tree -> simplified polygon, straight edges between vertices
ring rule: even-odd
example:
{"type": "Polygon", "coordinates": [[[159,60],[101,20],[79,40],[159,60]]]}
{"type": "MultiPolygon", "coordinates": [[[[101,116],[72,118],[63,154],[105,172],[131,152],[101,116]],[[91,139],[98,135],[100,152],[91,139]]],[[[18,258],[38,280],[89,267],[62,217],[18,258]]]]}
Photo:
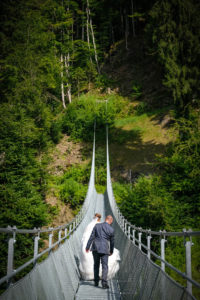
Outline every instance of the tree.
{"type": "Polygon", "coordinates": [[[148,33],[152,35],[153,46],[159,60],[163,67],[164,73],[164,78],[163,83],[168,87],[172,94],[177,110],[177,115],[188,117],[190,105],[191,106],[197,105],[197,102],[200,95],[199,81],[200,75],[200,38],[200,20],[198,12],[199,10],[199,3],[193,0],[187,1],[172,0],[170,1],[157,1],[150,12],[151,22],[148,33]]]}

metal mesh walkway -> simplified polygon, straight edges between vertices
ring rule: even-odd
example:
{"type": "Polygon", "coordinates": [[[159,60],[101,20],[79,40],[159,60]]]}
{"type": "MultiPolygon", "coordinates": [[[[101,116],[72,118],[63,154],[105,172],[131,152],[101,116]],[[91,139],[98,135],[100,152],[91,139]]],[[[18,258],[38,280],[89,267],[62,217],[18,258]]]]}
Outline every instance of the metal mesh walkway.
{"type": "Polygon", "coordinates": [[[108,283],[110,288],[106,290],[104,290],[100,287],[102,286],[96,287],[95,288],[93,282],[89,281],[85,281],[81,282],[77,293],[75,299],[78,300],[119,300],[121,299],[120,294],[118,287],[117,280],[109,280],[108,283]]]}

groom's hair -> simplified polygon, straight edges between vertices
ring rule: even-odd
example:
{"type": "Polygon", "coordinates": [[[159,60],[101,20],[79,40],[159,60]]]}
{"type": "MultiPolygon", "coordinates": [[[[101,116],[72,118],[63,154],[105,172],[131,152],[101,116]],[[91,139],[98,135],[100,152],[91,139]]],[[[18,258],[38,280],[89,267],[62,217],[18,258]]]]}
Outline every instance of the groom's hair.
{"type": "Polygon", "coordinates": [[[95,213],[95,218],[98,218],[99,221],[101,218],[101,214],[97,213],[95,213]]]}

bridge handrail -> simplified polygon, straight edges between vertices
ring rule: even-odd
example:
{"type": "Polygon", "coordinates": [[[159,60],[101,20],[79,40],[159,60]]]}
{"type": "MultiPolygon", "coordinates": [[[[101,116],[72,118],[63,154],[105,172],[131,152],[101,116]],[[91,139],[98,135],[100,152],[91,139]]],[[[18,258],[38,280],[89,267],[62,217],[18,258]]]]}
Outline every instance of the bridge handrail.
{"type": "Polygon", "coordinates": [[[200,231],[192,231],[190,228],[189,230],[183,229],[183,231],[181,232],[168,232],[164,230],[157,231],[153,231],[149,229],[143,229],[142,227],[138,227],[132,224],[126,219],[124,217],[125,222],[132,228],[140,232],[153,235],[162,236],[181,236],[185,237],[196,236],[200,236],[200,231]]]}
{"type": "Polygon", "coordinates": [[[200,284],[191,278],[191,248],[192,244],[191,237],[200,235],[200,231],[192,231],[191,229],[187,230],[185,229],[181,232],[168,232],[164,230],[157,231],[153,231],[150,229],[144,229],[141,227],[137,227],[129,222],[122,214],[115,200],[114,194],[113,192],[111,179],[110,168],[109,156],[108,135],[108,125],[106,129],[107,141],[107,188],[108,196],[110,203],[110,205],[116,220],[121,228],[128,237],[135,245],[135,240],[138,244],[138,248],[142,251],[141,246],[147,251],[147,256],[150,260],[151,254],[155,257],[161,261],[161,268],[165,273],[165,266],[167,266],[171,269],[177,273],[183,278],[187,280],[187,290],[192,296],[192,284],[200,289],[200,284]],[[180,236],[184,237],[185,241],[186,251],[186,270],[187,274],[182,272],[172,265],[165,260],[165,241],[166,243],[165,236],[180,236]],[[161,240],[161,256],[160,256],[150,249],[150,241],[152,235],[156,236],[160,236],[161,240]],[[141,240],[142,233],[145,233],[147,236],[147,241],[148,245],[144,245],[141,240]],[[135,231],[139,231],[138,232],[139,239],[135,238],[135,231]],[[187,236],[190,240],[186,242],[187,236]],[[134,234],[131,234],[131,229],[134,233],[134,234]]]}
{"type": "Polygon", "coordinates": [[[90,193],[94,188],[95,163],[95,135],[96,123],[94,123],[94,132],[93,149],[91,171],[90,176],[87,193],[83,204],[81,209],[74,219],[68,223],[57,227],[50,227],[47,229],[43,228],[25,229],[19,229],[15,226],[9,226],[6,228],[0,228],[0,233],[12,234],[8,241],[8,250],[7,271],[7,275],[1,278],[0,279],[0,285],[6,281],[10,284],[10,280],[18,273],[24,269],[28,266],[33,263],[35,266],[37,259],[44,255],[45,253],[49,252],[67,238],[74,232],[81,222],[89,206],[89,197],[90,193]],[[16,241],[16,234],[35,234],[34,245],[34,257],[19,267],[15,270],[13,270],[14,252],[14,244],[16,241]],[[54,231],[58,231],[58,241],[52,244],[52,237],[49,241],[49,247],[40,253],[38,253],[38,242],[40,238],[40,233],[49,233],[49,237],[54,231]],[[62,230],[64,230],[64,237],[61,236],[62,230]]]}
{"type": "Polygon", "coordinates": [[[61,230],[63,230],[70,226],[76,219],[76,217],[74,217],[70,222],[60,226],[56,227],[50,227],[47,229],[43,228],[43,229],[38,228],[32,229],[19,229],[15,226],[11,227],[12,226],[8,226],[7,228],[0,228],[0,233],[13,233],[13,232],[21,234],[31,234],[42,233],[46,233],[61,230]]]}
{"type": "Polygon", "coordinates": [[[41,257],[45,254],[49,252],[67,238],[69,237],[76,228],[74,228],[71,232],[64,237],[59,240],[56,242],[51,246],[47,248],[40,253],[38,254],[33,258],[28,261],[24,264],[19,267],[15,270],[13,270],[10,274],[5,276],[0,279],[0,285],[5,282],[8,281],[14,277],[14,276],[27,267],[31,264],[33,263],[33,264],[41,257]]]}
{"type": "MultiPolygon", "coordinates": [[[[135,241],[139,243],[138,244],[140,243],[143,248],[148,251],[156,258],[158,259],[171,269],[177,273],[182,277],[190,282],[197,287],[200,288],[200,284],[196,281],[186,275],[186,274],[182,272],[172,265],[165,260],[160,257],[162,256],[160,256],[150,249],[144,244],[137,239],[135,237],[135,241]]],[[[133,237],[132,235],[131,237],[133,237]]]]}

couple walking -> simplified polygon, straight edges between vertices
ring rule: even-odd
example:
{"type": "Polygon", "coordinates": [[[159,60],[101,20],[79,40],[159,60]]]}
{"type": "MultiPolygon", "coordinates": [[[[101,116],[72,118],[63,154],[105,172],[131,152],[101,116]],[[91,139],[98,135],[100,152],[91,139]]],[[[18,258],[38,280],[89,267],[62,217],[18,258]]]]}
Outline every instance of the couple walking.
{"type": "Polygon", "coordinates": [[[83,280],[94,280],[96,286],[98,286],[101,277],[102,283],[102,287],[105,289],[109,288],[106,280],[113,278],[116,273],[119,269],[119,263],[120,257],[119,252],[114,246],[114,230],[111,226],[113,219],[110,215],[106,217],[105,222],[100,223],[101,219],[101,214],[96,213],[93,220],[87,227],[83,235],[82,241],[82,245],[80,263],[80,269],[83,280]]]}

